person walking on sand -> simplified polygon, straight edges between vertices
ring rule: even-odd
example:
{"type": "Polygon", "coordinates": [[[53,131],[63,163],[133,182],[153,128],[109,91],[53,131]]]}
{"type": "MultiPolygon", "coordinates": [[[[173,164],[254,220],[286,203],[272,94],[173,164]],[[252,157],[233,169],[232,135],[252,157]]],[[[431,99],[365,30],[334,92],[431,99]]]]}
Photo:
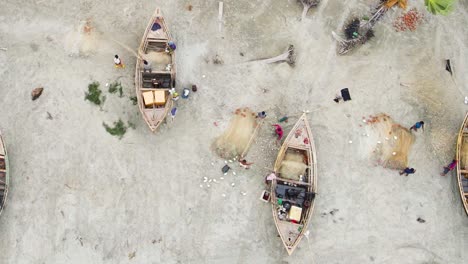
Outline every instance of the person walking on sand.
{"type": "Polygon", "coordinates": [[[458,161],[454,159],[450,164],[445,167],[444,166],[444,170],[442,174],[441,172],[441,176],[446,176],[446,174],[456,168],[458,161]]]}
{"type": "Polygon", "coordinates": [[[257,118],[263,119],[267,117],[265,116],[267,116],[265,111],[264,111],[257,113],[257,118]]]}
{"type": "Polygon", "coordinates": [[[284,133],[283,134],[283,130],[281,126],[277,124],[273,124],[275,125],[271,125],[275,127],[275,132],[278,137],[278,141],[281,141],[282,138],[284,133]]]}
{"type": "Polygon", "coordinates": [[[147,72],[151,73],[152,72],[152,68],[150,63],[148,61],[144,60],[143,61],[143,65],[144,63],[143,68],[143,72],[149,71],[147,72]]]}
{"type": "Polygon", "coordinates": [[[249,169],[250,167],[250,165],[254,164],[253,162],[249,163],[246,159],[239,159],[239,165],[245,169],[249,169]]]}
{"type": "Polygon", "coordinates": [[[116,68],[125,68],[125,63],[124,65],[122,61],[117,54],[116,56],[115,54],[114,59],[114,63],[116,68]]]}
{"type": "Polygon", "coordinates": [[[410,128],[410,132],[412,130],[414,130],[416,133],[419,128],[421,128],[424,132],[424,122],[422,121],[418,121],[420,122],[415,123],[415,125],[414,125],[410,128]]]}
{"type": "Polygon", "coordinates": [[[407,174],[404,176],[408,176],[409,174],[413,174],[417,171],[413,168],[410,168],[408,167],[406,168],[402,171],[399,172],[400,175],[407,174]]]}

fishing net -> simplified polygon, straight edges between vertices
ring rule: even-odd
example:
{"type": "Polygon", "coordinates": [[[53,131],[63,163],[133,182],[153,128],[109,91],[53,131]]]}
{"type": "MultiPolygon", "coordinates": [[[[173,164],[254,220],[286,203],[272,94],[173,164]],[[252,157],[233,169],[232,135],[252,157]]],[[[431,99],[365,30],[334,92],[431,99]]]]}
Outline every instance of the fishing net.
{"type": "Polygon", "coordinates": [[[281,175],[282,179],[283,178],[299,181],[299,175],[304,175],[306,171],[307,166],[308,165],[304,163],[304,156],[302,153],[288,152],[287,152],[284,159],[281,164],[280,170],[279,171],[281,175]]]}
{"type": "Polygon", "coordinates": [[[402,170],[408,166],[408,157],[411,147],[414,142],[414,137],[408,129],[401,126],[393,121],[390,116],[384,114],[380,114],[376,116],[372,116],[367,120],[367,124],[371,126],[373,134],[373,138],[377,140],[377,144],[373,152],[373,158],[376,163],[386,168],[402,170]]]}
{"type": "Polygon", "coordinates": [[[248,148],[251,143],[251,140],[254,135],[257,125],[256,114],[248,108],[238,108],[234,113],[234,115],[230,122],[229,126],[223,134],[214,141],[213,147],[215,151],[220,157],[225,158],[232,158],[244,155],[248,148]]]}
{"type": "Polygon", "coordinates": [[[160,64],[166,66],[166,65],[171,63],[171,55],[168,53],[164,51],[160,52],[155,51],[151,51],[146,54],[145,53],[142,57],[153,65],[158,65],[160,64]]]}

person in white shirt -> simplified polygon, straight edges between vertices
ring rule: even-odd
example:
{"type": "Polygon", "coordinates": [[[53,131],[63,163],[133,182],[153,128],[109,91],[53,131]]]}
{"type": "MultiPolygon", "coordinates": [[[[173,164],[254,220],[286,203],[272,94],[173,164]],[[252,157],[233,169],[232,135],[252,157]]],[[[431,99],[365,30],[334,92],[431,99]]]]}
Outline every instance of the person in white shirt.
{"type": "Polygon", "coordinates": [[[122,61],[119,57],[118,55],[115,55],[114,59],[114,63],[116,68],[124,68],[125,66],[122,61]]]}

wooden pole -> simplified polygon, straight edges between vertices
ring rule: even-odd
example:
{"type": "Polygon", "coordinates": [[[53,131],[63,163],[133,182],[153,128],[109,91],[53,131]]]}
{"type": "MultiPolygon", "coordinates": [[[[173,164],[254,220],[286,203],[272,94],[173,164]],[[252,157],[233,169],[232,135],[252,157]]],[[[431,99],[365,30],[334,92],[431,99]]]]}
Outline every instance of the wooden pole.
{"type": "Polygon", "coordinates": [[[248,150],[260,127],[263,124],[264,120],[263,118],[257,125],[254,131],[254,132],[249,140],[249,141],[246,147],[243,152],[242,151],[241,157],[245,157],[244,156],[248,150]]]}

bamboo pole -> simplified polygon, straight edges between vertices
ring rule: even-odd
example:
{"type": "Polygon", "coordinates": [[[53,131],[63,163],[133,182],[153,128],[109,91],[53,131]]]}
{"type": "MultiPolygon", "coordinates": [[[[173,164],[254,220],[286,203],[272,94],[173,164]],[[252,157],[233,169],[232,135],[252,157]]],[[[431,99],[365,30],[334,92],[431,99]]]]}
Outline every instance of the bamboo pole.
{"type": "Polygon", "coordinates": [[[249,140],[249,141],[246,147],[242,153],[240,157],[243,158],[246,153],[250,147],[252,143],[252,142],[256,135],[261,125],[263,124],[264,120],[263,118],[257,125],[254,131],[254,132],[249,140]]]}

